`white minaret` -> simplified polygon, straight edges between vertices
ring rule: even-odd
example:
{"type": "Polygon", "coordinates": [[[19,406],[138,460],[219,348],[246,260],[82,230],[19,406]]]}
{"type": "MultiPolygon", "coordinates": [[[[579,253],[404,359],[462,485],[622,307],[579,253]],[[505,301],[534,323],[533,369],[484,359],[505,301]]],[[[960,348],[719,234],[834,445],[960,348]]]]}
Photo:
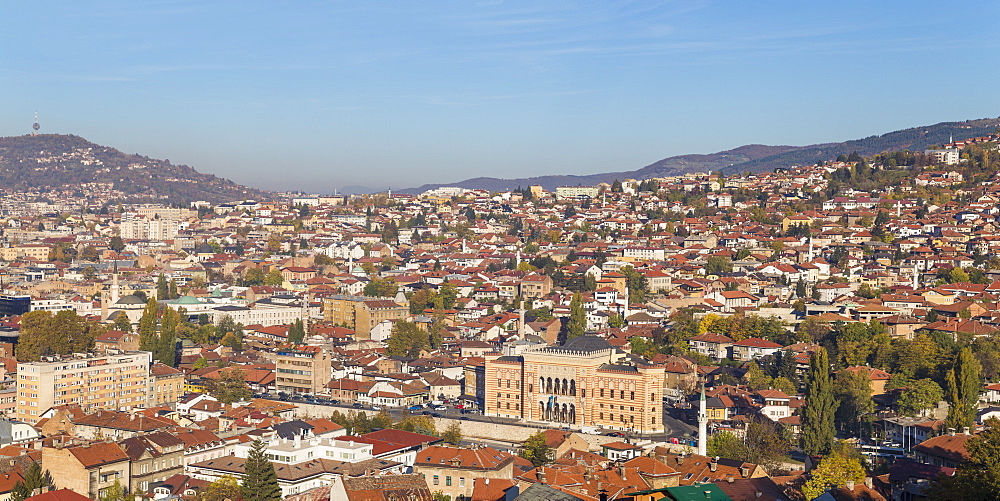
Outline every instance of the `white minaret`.
{"type": "Polygon", "coordinates": [[[707,415],[707,408],[704,381],[702,385],[699,404],[698,425],[698,454],[702,456],[707,455],[707,424],[708,420],[707,415]]]}
{"type": "Polygon", "coordinates": [[[810,264],[814,259],[814,256],[813,241],[812,237],[809,237],[808,262],[809,260],[810,264]]]}
{"type": "Polygon", "coordinates": [[[517,249],[516,256],[516,265],[518,268],[521,263],[521,253],[520,249],[517,249]]]}
{"type": "Polygon", "coordinates": [[[622,316],[622,320],[625,320],[629,315],[629,291],[627,283],[626,285],[624,295],[624,307],[622,316]]]}
{"type": "Polygon", "coordinates": [[[916,265],[915,263],[913,267],[912,284],[912,288],[915,292],[918,288],[918,270],[916,265]]]}
{"type": "Polygon", "coordinates": [[[520,339],[524,339],[526,335],[525,312],[524,301],[523,298],[520,302],[519,315],[519,335],[520,339]]]}

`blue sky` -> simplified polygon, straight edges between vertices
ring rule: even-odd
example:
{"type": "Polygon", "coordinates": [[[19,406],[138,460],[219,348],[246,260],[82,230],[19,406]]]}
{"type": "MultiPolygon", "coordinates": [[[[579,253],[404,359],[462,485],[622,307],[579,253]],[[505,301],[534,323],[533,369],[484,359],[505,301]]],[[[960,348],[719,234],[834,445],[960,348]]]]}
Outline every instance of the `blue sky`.
{"type": "Polygon", "coordinates": [[[715,152],[751,143],[798,145],[857,138],[913,126],[1000,115],[996,85],[1000,80],[1000,2],[991,2],[625,1],[253,1],[125,1],[7,2],[0,23],[0,135],[27,134],[37,109],[44,133],[70,133],[129,152],[164,158],[257,187],[327,193],[346,185],[406,187],[480,176],[513,177],[636,169],[670,155],[715,152]]]}

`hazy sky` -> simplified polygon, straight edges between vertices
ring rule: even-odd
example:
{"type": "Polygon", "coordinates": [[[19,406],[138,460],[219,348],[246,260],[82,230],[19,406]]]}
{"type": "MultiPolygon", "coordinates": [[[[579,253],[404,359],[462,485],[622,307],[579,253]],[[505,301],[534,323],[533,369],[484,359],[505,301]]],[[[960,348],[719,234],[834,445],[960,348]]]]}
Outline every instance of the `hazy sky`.
{"type": "Polygon", "coordinates": [[[715,152],[750,143],[797,145],[858,138],[917,125],[998,116],[1000,1],[676,1],[375,1],[73,1],[3,2],[0,27],[0,136],[28,133],[37,109],[44,133],[71,133],[126,152],[164,158],[257,187],[327,193],[346,185],[405,187],[481,176],[510,177],[636,169],[669,155],[715,152]]]}

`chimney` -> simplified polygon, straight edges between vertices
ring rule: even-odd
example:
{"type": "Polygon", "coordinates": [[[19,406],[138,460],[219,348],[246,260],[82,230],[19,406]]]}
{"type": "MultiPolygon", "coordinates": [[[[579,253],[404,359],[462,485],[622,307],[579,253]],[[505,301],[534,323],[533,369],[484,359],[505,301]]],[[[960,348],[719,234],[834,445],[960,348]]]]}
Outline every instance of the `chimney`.
{"type": "Polygon", "coordinates": [[[955,428],[948,428],[948,435],[951,436],[955,436],[956,432],[955,428]]]}
{"type": "Polygon", "coordinates": [[[684,463],[684,459],[685,459],[683,454],[676,456],[676,463],[680,465],[684,463]]]}
{"type": "Polygon", "coordinates": [[[969,427],[963,427],[962,429],[962,433],[966,435],[971,435],[971,428],[969,427]]]}
{"type": "Polygon", "coordinates": [[[625,468],[623,465],[619,464],[618,466],[617,464],[617,469],[618,475],[624,479],[625,477],[625,468]]]}
{"type": "Polygon", "coordinates": [[[712,458],[711,462],[709,463],[710,471],[714,472],[717,471],[718,462],[719,458],[717,455],[716,457],[712,458]]]}
{"type": "Polygon", "coordinates": [[[584,474],[584,479],[587,481],[591,481],[593,478],[593,473],[591,469],[592,468],[588,466],[585,471],[584,474]]]}
{"type": "Polygon", "coordinates": [[[864,482],[866,487],[870,489],[873,489],[873,481],[872,477],[866,477],[864,482]]]}
{"type": "Polygon", "coordinates": [[[848,490],[853,492],[855,488],[855,482],[852,480],[848,480],[845,486],[848,490]]]}
{"type": "Polygon", "coordinates": [[[543,468],[542,470],[541,466],[538,471],[536,473],[536,477],[538,481],[538,483],[545,484],[547,479],[546,480],[546,475],[543,468]]]}
{"type": "Polygon", "coordinates": [[[733,483],[734,481],[734,476],[730,474],[731,475],[727,475],[726,481],[729,483],[733,483]]]}
{"type": "Polygon", "coordinates": [[[745,466],[741,466],[740,471],[743,478],[749,478],[750,472],[750,471],[749,467],[745,466]]]}

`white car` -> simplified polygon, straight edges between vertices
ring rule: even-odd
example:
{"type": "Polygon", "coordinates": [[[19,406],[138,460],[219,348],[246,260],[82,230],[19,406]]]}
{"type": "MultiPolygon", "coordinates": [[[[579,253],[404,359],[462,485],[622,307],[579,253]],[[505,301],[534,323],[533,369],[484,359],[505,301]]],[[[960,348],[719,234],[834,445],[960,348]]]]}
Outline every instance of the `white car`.
{"type": "Polygon", "coordinates": [[[448,408],[442,405],[440,405],[435,407],[434,406],[434,410],[439,411],[446,411],[447,409],[448,408]]]}
{"type": "Polygon", "coordinates": [[[379,406],[372,406],[372,410],[376,411],[380,411],[383,409],[379,406]]]}

